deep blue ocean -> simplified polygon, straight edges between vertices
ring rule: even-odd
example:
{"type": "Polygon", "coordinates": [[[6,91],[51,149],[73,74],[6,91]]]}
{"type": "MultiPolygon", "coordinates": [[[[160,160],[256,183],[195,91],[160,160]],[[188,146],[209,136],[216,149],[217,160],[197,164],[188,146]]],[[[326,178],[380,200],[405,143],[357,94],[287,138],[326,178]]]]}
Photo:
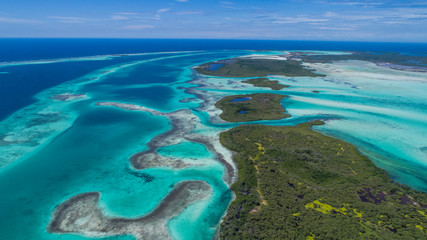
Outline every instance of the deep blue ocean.
{"type": "MultiPolygon", "coordinates": [[[[155,151],[160,155],[184,160],[190,165],[181,169],[160,166],[137,171],[131,167],[129,160],[132,155],[147,149],[147,143],[156,136],[171,129],[171,124],[166,118],[141,111],[129,111],[95,104],[102,102],[109,102],[133,104],[164,113],[170,113],[182,109],[191,110],[187,118],[195,117],[196,125],[191,133],[205,137],[227,158],[231,159],[231,154],[221,147],[217,138],[218,133],[239,124],[211,122],[211,117],[217,113],[210,108],[221,96],[272,91],[242,84],[240,79],[198,76],[192,72],[191,67],[210,61],[254,54],[264,55],[282,54],[289,50],[397,52],[408,55],[427,55],[427,44],[404,43],[333,42],[298,41],[145,39],[0,39],[0,240],[30,239],[79,240],[89,238],[83,234],[50,234],[46,229],[55,206],[79,193],[97,191],[101,193],[100,205],[108,216],[134,218],[149,213],[180,181],[199,180],[207,182],[212,188],[212,193],[205,199],[190,205],[178,216],[168,220],[167,227],[173,239],[210,239],[216,231],[219,222],[233,197],[225,179],[226,172],[213,151],[199,143],[180,138],[169,140],[155,151]],[[83,94],[82,98],[61,101],[54,98],[60,94],[83,94]],[[204,85],[199,91],[205,98],[201,99],[186,90],[199,85],[204,85]],[[143,181],[142,175],[151,177],[151,182],[143,181]],[[247,50],[264,50],[259,52],[247,50]]],[[[427,74],[392,70],[360,61],[315,66],[317,71],[328,75],[324,78],[271,76],[271,78],[292,87],[283,89],[279,93],[290,96],[282,102],[293,118],[259,122],[274,125],[292,125],[319,118],[328,122],[317,131],[354,143],[363,154],[370,157],[376,165],[386,170],[394,180],[422,191],[427,191],[427,145],[424,140],[427,133],[426,97],[427,87],[427,74]]],[[[135,239],[130,236],[110,237],[99,235],[103,239],[135,239]]]]}
{"type": "Polygon", "coordinates": [[[58,58],[86,56],[113,54],[119,54],[149,52],[178,51],[209,50],[310,50],[343,51],[375,51],[396,52],[419,53],[427,53],[427,43],[398,43],[376,42],[349,42],[327,41],[304,41],[270,40],[216,40],[194,39],[30,39],[11,39],[0,39],[0,62],[5,61],[15,61],[58,58]]]}
{"type": "MultiPolygon", "coordinates": [[[[400,52],[408,54],[427,54],[427,43],[390,43],[368,42],[345,42],[323,41],[295,41],[273,40],[213,40],[183,39],[19,39],[9,38],[0,40],[0,62],[6,62],[49,59],[65,58],[100,55],[121,54],[175,51],[216,50],[312,50],[339,51],[373,51],[400,52]]],[[[10,74],[5,74],[0,77],[6,80],[0,81],[0,107],[0,120],[16,110],[21,108],[33,102],[33,96],[44,89],[88,73],[94,69],[101,68],[113,64],[115,60],[106,62],[98,61],[89,62],[57,63],[53,69],[52,65],[40,66],[25,66],[21,71],[14,71],[10,74]]]]}

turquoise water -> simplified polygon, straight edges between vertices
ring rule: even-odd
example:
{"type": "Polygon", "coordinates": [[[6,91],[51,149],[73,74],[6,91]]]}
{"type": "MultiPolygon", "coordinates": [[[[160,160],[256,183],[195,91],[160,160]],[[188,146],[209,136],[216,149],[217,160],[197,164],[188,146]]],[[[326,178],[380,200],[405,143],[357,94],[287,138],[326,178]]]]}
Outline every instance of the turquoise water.
{"type": "Polygon", "coordinates": [[[212,157],[212,155],[204,145],[202,144],[191,142],[183,142],[178,144],[165,146],[160,148],[157,150],[161,155],[168,156],[183,158],[207,158],[212,157]]]}
{"type": "MultiPolygon", "coordinates": [[[[174,239],[210,239],[217,229],[218,224],[232,198],[232,194],[225,179],[226,169],[216,158],[215,153],[202,144],[179,138],[176,143],[155,149],[161,156],[195,160],[194,165],[179,169],[175,169],[161,166],[143,170],[135,170],[130,164],[129,159],[133,154],[147,150],[147,143],[156,136],[171,129],[172,125],[167,118],[140,111],[132,111],[109,107],[95,106],[96,102],[114,102],[134,104],[167,113],[182,109],[191,109],[197,120],[195,127],[189,134],[196,134],[209,140],[229,160],[230,154],[218,146],[217,134],[238,124],[211,120],[217,113],[210,108],[221,96],[262,92],[282,93],[288,95],[282,102],[291,118],[274,121],[258,121],[253,123],[276,125],[292,125],[316,119],[323,119],[327,124],[315,128],[323,133],[346,140],[354,144],[397,181],[427,192],[427,144],[424,139],[427,134],[427,74],[405,72],[386,69],[364,62],[346,62],[309,66],[328,76],[320,78],[271,76],[270,78],[292,87],[276,91],[241,83],[241,79],[200,76],[193,74],[191,67],[202,63],[236,56],[254,54],[246,51],[199,51],[102,58],[95,64],[88,64],[87,60],[60,61],[61,66],[78,67],[75,73],[62,76],[56,82],[52,81],[26,97],[33,95],[32,100],[17,104],[12,114],[6,114],[0,125],[0,239],[88,239],[88,236],[65,234],[51,234],[46,231],[53,209],[62,202],[79,193],[97,191],[101,193],[100,205],[106,215],[113,217],[135,218],[151,212],[178,182],[186,180],[204,180],[211,186],[213,191],[206,199],[189,205],[182,213],[168,222],[167,226],[174,239]],[[51,96],[64,93],[86,94],[82,98],[65,101],[54,100],[51,96]],[[203,84],[194,90],[204,98],[199,99],[187,90],[203,84]],[[79,64],[87,66],[82,70],[78,70],[79,64]]],[[[57,68],[57,60],[44,63],[23,62],[0,69],[4,76],[27,69],[29,74],[35,72],[47,74],[57,68]]],[[[132,236],[114,236],[106,239],[133,239],[132,236]]],[[[281,51],[256,54],[283,54],[281,51]]]]}
{"type": "MultiPolygon", "coordinates": [[[[188,228],[188,222],[181,216],[170,223],[171,232],[177,232],[186,224],[186,232],[176,233],[184,239],[192,239],[187,236],[212,236],[221,217],[231,199],[231,192],[222,179],[224,172],[223,166],[214,159],[212,154],[201,144],[187,142],[158,149],[161,154],[205,159],[202,166],[177,170],[162,168],[139,171],[133,169],[129,164],[129,158],[134,154],[145,149],[145,144],[155,136],[170,129],[170,124],[166,118],[154,116],[148,113],[128,111],[105,107],[98,107],[93,104],[100,101],[117,101],[138,104],[163,111],[171,111],[199,106],[195,103],[180,103],[179,99],[195,97],[184,92],[180,85],[185,86],[192,76],[189,67],[201,61],[208,61],[213,57],[224,58],[234,53],[207,53],[201,56],[185,53],[152,55],[150,59],[145,56],[141,60],[124,58],[122,63],[116,64],[115,60],[112,65],[85,75],[39,93],[36,103],[16,112],[3,121],[1,126],[6,136],[5,140],[14,140],[0,146],[3,156],[15,154],[20,150],[22,157],[11,163],[4,161],[0,175],[0,222],[1,239],[87,239],[87,237],[72,235],[48,234],[46,230],[53,208],[63,201],[79,193],[98,190],[101,194],[101,206],[107,215],[115,217],[138,217],[152,211],[177,183],[184,180],[204,180],[214,187],[212,196],[204,203],[210,207],[204,210],[197,216],[191,215],[195,222],[192,228],[188,228]],[[64,102],[51,99],[52,95],[69,92],[86,94],[87,98],[64,102]],[[42,110],[54,116],[55,118],[40,119],[39,114],[42,110]],[[164,74],[152,74],[153,68],[164,74]],[[30,137],[34,140],[30,144],[24,139],[30,137]],[[32,135],[27,136],[23,129],[32,135]]],[[[132,237],[120,237],[120,239],[132,239],[132,237]]],[[[189,206],[188,211],[198,206],[189,206]]]]}

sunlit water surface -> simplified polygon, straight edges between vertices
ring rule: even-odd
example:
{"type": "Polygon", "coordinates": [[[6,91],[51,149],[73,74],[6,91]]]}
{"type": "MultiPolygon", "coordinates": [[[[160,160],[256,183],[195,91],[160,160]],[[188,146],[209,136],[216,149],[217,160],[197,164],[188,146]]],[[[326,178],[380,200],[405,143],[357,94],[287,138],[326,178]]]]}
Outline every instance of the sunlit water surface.
{"type": "MultiPolygon", "coordinates": [[[[197,110],[201,100],[179,101],[196,97],[185,92],[186,88],[195,86],[187,82],[197,79],[190,67],[206,62],[254,53],[243,51],[199,51],[195,52],[156,53],[145,55],[50,61],[41,63],[25,62],[2,66],[0,80],[4,87],[17,88],[17,93],[9,94],[2,105],[2,119],[0,129],[0,239],[88,239],[83,236],[68,234],[50,234],[46,230],[52,211],[58,204],[79,193],[97,191],[101,193],[101,207],[108,216],[134,218],[152,211],[177,183],[184,180],[204,180],[212,186],[213,192],[207,199],[191,205],[167,224],[170,232],[175,239],[208,239],[212,237],[232,198],[232,194],[224,180],[225,169],[203,145],[186,141],[157,149],[160,155],[194,159],[199,162],[196,166],[177,170],[169,168],[155,168],[138,171],[130,167],[129,158],[136,153],[147,149],[146,144],[154,137],[172,128],[166,118],[152,115],[148,113],[95,106],[95,102],[108,101],[136,104],[163,112],[170,112],[186,108],[191,109],[199,117],[202,128],[197,130],[203,134],[216,133],[238,125],[234,123],[212,123],[209,119],[209,113],[197,110]],[[76,93],[87,95],[81,99],[62,101],[52,99],[53,94],[76,93]],[[139,177],[138,173],[144,173],[150,180],[139,177]]],[[[315,127],[318,131],[350,142],[398,181],[419,190],[427,191],[427,143],[424,138],[427,134],[427,74],[397,71],[379,67],[367,62],[348,61],[331,64],[318,64],[309,66],[328,76],[315,78],[270,76],[292,87],[274,91],[241,83],[241,79],[204,77],[206,97],[259,92],[273,92],[289,95],[282,103],[292,118],[275,121],[261,121],[256,123],[276,125],[292,125],[315,119],[325,119],[326,125],[315,127]]],[[[134,239],[130,235],[102,239],[134,239]]],[[[276,54],[279,52],[269,52],[260,54],[276,54]]]]}

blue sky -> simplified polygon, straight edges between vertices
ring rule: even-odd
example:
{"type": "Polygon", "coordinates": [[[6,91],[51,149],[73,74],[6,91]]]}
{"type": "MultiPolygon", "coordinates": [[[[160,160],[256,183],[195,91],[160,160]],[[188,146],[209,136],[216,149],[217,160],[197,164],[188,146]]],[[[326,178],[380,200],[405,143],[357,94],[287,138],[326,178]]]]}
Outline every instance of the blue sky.
{"type": "Polygon", "coordinates": [[[0,0],[0,37],[49,37],[124,38],[191,38],[220,39],[267,39],[377,41],[404,42],[427,42],[427,1],[349,0],[344,1],[334,0],[291,0],[287,1],[275,0],[242,0],[226,1],[204,0],[0,0]]]}

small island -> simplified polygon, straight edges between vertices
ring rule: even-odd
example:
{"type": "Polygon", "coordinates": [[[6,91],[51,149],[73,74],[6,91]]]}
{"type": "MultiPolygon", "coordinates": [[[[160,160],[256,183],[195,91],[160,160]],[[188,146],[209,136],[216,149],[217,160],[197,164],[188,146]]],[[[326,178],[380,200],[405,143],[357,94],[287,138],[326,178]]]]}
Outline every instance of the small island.
{"type": "Polygon", "coordinates": [[[299,57],[303,61],[307,63],[330,63],[338,61],[353,60],[366,61],[371,62],[379,66],[393,69],[398,70],[402,70],[416,72],[427,72],[427,56],[422,54],[405,54],[393,52],[376,52],[360,51],[358,52],[351,52],[350,54],[336,55],[314,54],[308,54],[296,52],[292,54],[299,57]]]}
{"type": "Polygon", "coordinates": [[[279,84],[277,80],[271,80],[267,78],[256,78],[252,79],[249,79],[241,82],[246,83],[248,83],[253,85],[256,87],[267,87],[272,89],[273,90],[280,90],[284,88],[291,87],[288,85],[279,84]]]}
{"type": "Polygon", "coordinates": [[[137,240],[154,239],[162,239],[167,240],[172,239],[169,233],[167,226],[168,222],[182,212],[190,204],[201,200],[209,196],[212,190],[210,186],[206,182],[200,181],[182,181],[174,186],[170,192],[158,205],[153,211],[141,217],[132,219],[113,217],[106,215],[99,203],[101,195],[99,192],[88,192],[77,195],[58,205],[53,212],[51,220],[47,228],[48,232],[53,233],[72,233],[94,238],[123,235],[133,235],[137,240]]]}
{"type": "Polygon", "coordinates": [[[303,66],[300,61],[290,60],[263,59],[239,58],[235,58],[233,59],[221,60],[202,64],[194,69],[199,73],[205,75],[227,77],[265,77],[269,75],[280,75],[292,77],[305,76],[311,77],[324,76],[314,72],[314,71],[303,66]]]}
{"type": "Polygon", "coordinates": [[[262,120],[275,120],[290,117],[290,115],[285,112],[283,107],[281,104],[281,100],[287,96],[283,95],[267,93],[257,93],[253,94],[239,95],[227,96],[223,98],[214,105],[224,111],[220,116],[223,120],[233,122],[242,122],[262,120]]]}
{"type": "Polygon", "coordinates": [[[220,140],[223,145],[236,153],[234,157],[239,169],[238,180],[232,187],[237,199],[232,202],[221,225],[220,239],[427,239],[427,198],[425,194],[393,182],[386,172],[376,167],[370,159],[360,154],[356,148],[349,143],[323,135],[310,129],[314,125],[322,125],[321,120],[293,126],[242,125],[221,133],[220,140]]]}
{"type": "Polygon", "coordinates": [[[70,101],[78,99],[82,99],[87,98],[87,95],[85,94],[81,94],[67,93],[63,93],[65,94],[60,94],[52,96],[53,99],[60,101],[70,101]]]}

